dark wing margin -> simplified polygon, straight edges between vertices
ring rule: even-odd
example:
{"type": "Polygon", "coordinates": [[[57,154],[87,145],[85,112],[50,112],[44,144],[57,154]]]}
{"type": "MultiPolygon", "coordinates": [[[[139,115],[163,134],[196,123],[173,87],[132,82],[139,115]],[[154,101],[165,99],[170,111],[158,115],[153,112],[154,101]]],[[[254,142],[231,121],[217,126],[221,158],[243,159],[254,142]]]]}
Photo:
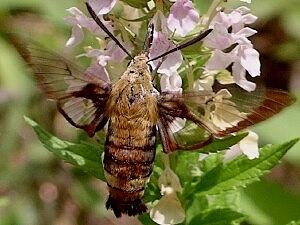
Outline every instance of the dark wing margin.
{"type": "Polygon", "coordinates": [[[217,100],[215,92],[209,91],[189,92],[181,94],[162,93],[159,98],[158,102],[159,114],[159,118],[158,126],[164,149],[165,152],[170,152],[179,149],[184,149],[189,150],[198,149],[212,142],[214,137],[223,137],[232,133],[237,132],[271,117],[295,102],[295,98],[287,92],[279,90],[266,88],[262,86],[258,86],[254,92],[247,92],[236,86],[224,86],[228,89],[232,96],[224,101],[217,100]],[[212,115],[206,110],[215,110],[217,107],[223,109],[222,113],[218,113],[218,118],[227,124],[223,127],[219,127],[215,125],[210,117],[212,115]],[[178,119],[185,119],[185,124],[178,125],[178,119]],[[236,118],[236,122],[232,122],[229,118],[236,118]]]}
{"type": "Polygon", "coordinates": [[[296,100],[296,98],[288,92],[280,90],[267,88],[263,86],[259,85],[254,92],[247,92],[238,87],[234,86],[229,87],[228,89],[232,95],[231,101],[234,102],[238,110],[246,113],[245,117],[239,122],[235,126],[229,127],[227,129],[219,131],[218,136],[224,136],[234,132],[237,132],[255,124],[263,121],[269,118],[283,110],[285,108],[293,104],[296,100]]]}
{"type": "Polygon", "coordinates": [[[19,38],[14,37],[10,39],[13,44],[26,62],[31,68],[37,83],[47,96],[48,98],[56,101],[59,112],[75,127],[85,130],[89,136],[92,136],[105,125],[108,119],[105,113],[105,107],[111,91],[111,85],[109,82],[102,80],[99,74],[93,74],[85,71],[65,58],[37,44],[30,41],[26,42],[26,44],[19,38]]]}

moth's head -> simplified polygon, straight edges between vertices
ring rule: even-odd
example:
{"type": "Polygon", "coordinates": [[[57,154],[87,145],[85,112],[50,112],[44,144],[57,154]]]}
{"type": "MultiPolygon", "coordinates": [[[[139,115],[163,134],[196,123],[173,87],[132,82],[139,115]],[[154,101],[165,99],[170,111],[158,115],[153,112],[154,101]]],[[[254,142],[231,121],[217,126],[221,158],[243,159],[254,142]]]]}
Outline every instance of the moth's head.
{"type": "Polygon", "coordinates": [[[148,58],[145,54],[141,53],[143,54],[140,54],[134,57],[134,59],[132,59],[130,63],[129,68],[131,68],[135,70],[142,71],[147,71],[148,69],[148,63],[147,65],[148,58]]]}

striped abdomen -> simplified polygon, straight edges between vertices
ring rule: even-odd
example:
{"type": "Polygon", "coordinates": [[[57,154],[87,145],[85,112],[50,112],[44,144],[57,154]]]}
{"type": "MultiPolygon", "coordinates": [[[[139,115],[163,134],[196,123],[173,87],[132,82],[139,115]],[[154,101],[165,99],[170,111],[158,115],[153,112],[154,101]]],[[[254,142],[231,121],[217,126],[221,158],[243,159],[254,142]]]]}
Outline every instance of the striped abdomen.
{"type": "Polygon", "coordinates": [[[104,163],[104,168],[110,195],[107,203],[107,207],[112,209],[117,217],[123,214],[133,215],[140,214],[146,211],[146,206],[142,203],[141,198],[143,195],[145,186],[148,181],[152,171],[152,166],[155,156],[155,143],[156,127],[142,117],[128,119],[122,116],[110,118],[105,148],[104,163]]]}

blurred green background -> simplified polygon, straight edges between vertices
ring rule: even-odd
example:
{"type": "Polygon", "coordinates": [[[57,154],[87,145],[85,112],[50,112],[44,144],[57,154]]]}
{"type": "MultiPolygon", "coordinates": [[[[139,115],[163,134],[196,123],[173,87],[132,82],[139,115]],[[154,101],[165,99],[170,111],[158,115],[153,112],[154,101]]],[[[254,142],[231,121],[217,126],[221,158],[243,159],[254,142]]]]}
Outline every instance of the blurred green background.
{"type": "MultiPolygon", "coordinates": [[[[24,123],[23,114],[31,117],[47,130],[63,139],[72,140],[86,139],[85,134],[73,128],[58,114],[54,103],[47,101],[32,81],[22,61],[15,50],[0,35],[0,225],[67,225],[84,224],[88,225],[99,224],[140,224],[136,219],[123,217],[120,221],[115,219],[111,212],[107,212],[104,205],[106,190],[104,183],[94,179],[57,159],[40,144],[30,127],[24,123]]],[[[253,0],[252,7],[253,11],[259,18],[254,26],[259,32],[252,40],[255,46],[261,54],[262,70],[262,78],[267,86],[289,90],[300,98],[300,0],[253,0]]],[[[300,144],[297,144],[287,155],[281,165],[274,168],[264,180],[248,187],[241,196],[242,208],[249,216],[247,224],[262,225],[283,225],[292,220],[300,220],[300,144]]],[[[74,6],[84,8],[83,1],[69,0],[0,0],[0,31],[24,32],[34,39],[61,53],[65,42],[70,34],[70,27],[65,25],[63,19],[67,14],[65,9],[74,6]]],[[[261,146],[268,143],[281,143],[290,139],[300,136],[300,101],[279,115],[255,127],[255,131],[259,133],[261,146]]],[[[209,0],[193,1],[204,10],[209,4],[209,0]]]]}

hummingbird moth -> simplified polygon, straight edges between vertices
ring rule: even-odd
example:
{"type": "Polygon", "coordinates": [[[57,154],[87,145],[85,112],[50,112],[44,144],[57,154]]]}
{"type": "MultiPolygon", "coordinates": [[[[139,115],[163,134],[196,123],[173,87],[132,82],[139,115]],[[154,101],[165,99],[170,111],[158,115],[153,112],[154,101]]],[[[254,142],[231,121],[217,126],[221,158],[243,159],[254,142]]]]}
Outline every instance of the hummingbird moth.
{"type": "MultiPolygon", "coordinates": [[[[105,151],[103,164],[109,192],[106,208],[111,208],[117,217],[125,214],[132,216],[146,212],[147,208],[142,201],[144,190],[151,174],[155,157],[155,145],[158,136],[161,140],[164,152],[169,153],[178,150],[195,150],[209,144],[216,138],[220,138],[269,118],[294,102],[294,98],[287,93],[282,91],[264,88],[259,88],[251,93],[243,91],[239,88],[226,86],[231,94],[229,100],[219,100],[215,91],[195,91],[179,93],[158,93],[152,82],[152,78],[148,63],[154,60],[160,59],[173,52],[184,48],[200,41],[212,31],[206,30],[196,37],[152,59],[148,59],[148,50],[152,42],[151,29],[145,43],[145,50],[133,58],[128,52],[100,20],[90,6],[86,2],[89,13],[95,21],[116,43],[131,59],[129,66],[118,81],[113,84],[104,80],[97,74],[85,71],[78,66],[61,56],[53,52],[42,48],[36,45],[30,45],[19,52],[32,69],[39,85],[46,94],[48,98],[56,101],[58,110],[72,125],[85,131],[91,138],[98,131],[108,124],[105,146],[105,151]],[[237,118],[234,123],[228,121],[227,126],[221,128],[214,125],[207,117],[207,108],[213,111],[222,108],[226,114],[237,118]],[[192,128],[193,136],[192,140],[184,135],[184,130],[192,128]],[[179,128],[176,124],[181,120],[185,120],[185,125],[179,128]],[[237,110],[230,110],[235,107],[237,110]],[[243,113],[237,113],[238,110],[243,113]]],[[[224,114],[222,119],[226,121],[226,117],[224,114]]]]}

